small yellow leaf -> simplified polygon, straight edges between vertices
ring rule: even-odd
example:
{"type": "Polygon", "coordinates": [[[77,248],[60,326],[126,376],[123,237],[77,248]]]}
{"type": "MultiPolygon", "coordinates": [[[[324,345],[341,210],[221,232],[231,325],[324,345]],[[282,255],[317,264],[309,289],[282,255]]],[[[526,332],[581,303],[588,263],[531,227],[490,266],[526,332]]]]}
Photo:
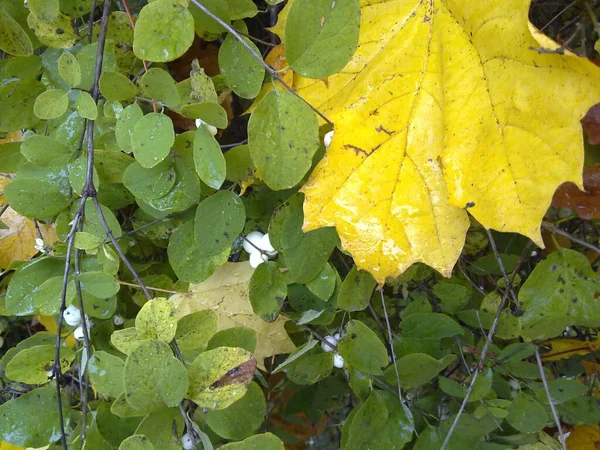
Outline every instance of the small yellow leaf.
{"type": "Polygon", "coordinates": [[[280,317],[271,323],[265,322],[253,313],[252,307],[249,299],[249,282],[254,270],[247,262],[233,263],[228,262],[216,270],[213,275],[203,282],[198,284],[190,284],[188,294],[175,294],[169,298],[175,306],[178,318],[200,310],[211,309],[218,315],[218,330],[241,326],[253,329],[257,334],[257,346],[254,355],[260,368],[264,370],[263,360],[267,357],[283,353],[289,353],[296,348],[290,339],[284,327],[286,319],[280,317]]]}
{"type": "MultiPolygon", "coordinates": [[[[12,262],[20,260],[28,260],[36,254],[39,250],[35,248],[36,244],[37,233],[33,221],[20,215],[9,207],[2,215],[1,220],[9,229],[0,229],[0,267],[7,268],[12,262]]],[[[38,223],[44,242],[51,245],[59,240],[52,225],[46,225],[38,222],[38,223]]],[[[1,197],[0,203],[3,203],[4,197],[1,197]]],[[[4,178],[0,178],[0,184],[3,179],[4,178]]]]}
{"type": "Polygon", "coordinates": [[[284,8],[279,12],[277,21],[276,25],[270,28],[266,29],[277,35],[282,43],[284,43],[285,35],[285,24],[287,20],[288,15],[294,0],[288,0],[288,1],[284,8]]]}
{"type": "Polygon", "coordinates": [[[575,450],[597,450],[600,446],[600,426],[575,426],[570,433],[567,439],[567,448],[575,450]]]}
{"type": "Polygon", "coordinates": [[[521,233],[541,246],[540,225],[556,187],[567,180],[582,185],[583,147],[580,120],[590,106],[600,100],[600,69],[588,61],[571,55],[540,53],[532,49],[541,47],[528,30],[529,0],[497,0],[474,2],[470,0],[432,1],[361,0],[362,15],[358,50],[348,65],[339,73],[329,77],[327,82],[305,79],[296,74],[294,85],[297,92],[334,122],[335,136],[326,154],[305,185],[305,230],[335,225],[345,249],[351,252],[359,268],[370,271],[380,283],[388,276],[397,276],[415,262],[423,262],[449,276],[462,248],[468,224],[466,209],[486,228],[521,233]]]}
{"type": "Polygon", "coordinates": [[[600,339],[598,338],[592,341],[583,341],[576,339],[554,339],[540,343],[544,346],[548,346],[552,349],[541,356],[544,361],[554,361],[569,358],[576,355],[586,355],[594,352],[600,348],[600,339]]]}

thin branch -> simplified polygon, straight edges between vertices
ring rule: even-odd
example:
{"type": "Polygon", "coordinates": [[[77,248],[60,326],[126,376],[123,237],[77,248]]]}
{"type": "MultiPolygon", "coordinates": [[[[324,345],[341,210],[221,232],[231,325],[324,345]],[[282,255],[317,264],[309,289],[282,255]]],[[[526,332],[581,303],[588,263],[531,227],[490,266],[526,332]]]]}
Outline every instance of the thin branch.
{"type": "MultiPolygon", "coordinates": [[[[172,294],[187,294],[187,292],[183,292],[170,290],[155,288],[150,286],[146,286],[146,288],[150,291],[162,292],[172,294]]],[[[123,281],[119,280],[116,280],[117,283],[121,285],[142,289],[140,285],[123,281]]]]}
{"type": "Polygon", "coordinates": [[[396,361],[396,357],[393,342],[393,337],[385,303],[383,292],[383,287],[379,291],[386,324],[387,328],[388,338],[391,353],[392,357],[392,363],[393,363],[398,386],[398,397],[401,405],[403,401],[401,389],[401,382],[399,373],[396,361]]]}
{"type": "Polygon", "coordinates": [[[161,222],[177,216],[186,212],[192,208],[188,208],[187,210],[181,211],[171,213],[140,226],[139,227],[124,233],[117,237],[115,237],[116,240],[120,240],[128,236],[135,234],[141,230],[161,222]]]}
{"type": "Polygon", "coordinates": [[[233,27],[213,13],[206,7],[196,0],[188,0],[192,3],[224,28],[249,51],[256,60],[266,69],[270,76],[282,84],[286,90],[301,100],[326,122],[333,127],[334,125],[332,121],[328,119],[325,115],[295,92],[293,88],[287,84],[279,74],[265,62],[261,55],[254,50],[233,27]]]}
{"type": "Polygon", "coordinates": [[[554,404],[554,402],[551,396],[547,380],[544,372],[544,368],[541,359],[538,347],[537,345],[533,344],[535,352],[535,355],[540,375],[553,417],[558,430],[559,435],[559,439],[561,446],[562,450],[567,450],[565,436],[562,429],[560,420],[554,404]]]}
{"type": "Polygon", "coordinates": [[[513,288],[511,280],[508,275],[500,254],[497,247],[495,240],[490,229],[486,229],[489,241],[496,260],[506,284],[506,288],[509,292],[514,302],[518,304],[518,300],[513,288]]]}
{"type": "Polygon", "coordinates": [[[578,244],[588,249],[600,254],[600,248],[574,236],[573,235],[550,223],[545,221],[542,222],[542,227],[547,230],[553,233],[561,235],[578,244]]]}

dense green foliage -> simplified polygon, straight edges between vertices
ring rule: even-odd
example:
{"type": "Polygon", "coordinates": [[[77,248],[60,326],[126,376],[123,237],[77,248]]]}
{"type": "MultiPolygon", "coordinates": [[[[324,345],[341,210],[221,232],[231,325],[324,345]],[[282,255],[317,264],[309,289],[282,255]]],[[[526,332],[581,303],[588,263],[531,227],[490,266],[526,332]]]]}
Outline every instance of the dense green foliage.
{"type": "MultiPolygon", "coordinates": [[[[439,449],[458,416],[448,450],[557,449],[557,419],[563,430],[600,424],[594,351],[600,312],[595,221],[581,221],[572,210],[550,209],[547,219],[580,236],[570,245],[549,232],[545,254],[522,236],[489,232],[473,221],[463,253],[451,279],[419,263],[382,287],[355,266],[332,227],[303,232],[302,183],[324,153],[323,137],[330,129],[301,98],[283,88],[262,92],[279,75],[265,67],[261,54],[279,40],[264,29],[275,24],[282,1],[214,0],[94,1],[90,0],[0,1],[0,173],[9,174],[3,189],[6,202],[19,215],[56,228],[57,239],[44,242],[30,261],[16,258],[2,268],[0,321],[4,344],[0,361],[0,441],[22,447],[110,449],[178,449],[189,444],[203,449],[282,449],[287,442],[317,449],[439,449]],[[560,340],[565,342],[562,357],[548,357],[560,340]],[[221,22],[206,14],[197,4],[205,5],[221,22]]],[[[324,78],[343,69],[355,50],[360,16],[359,1],[341,0],[336,11],[325,0],[295,0],[284,29],[290,67],[307,78],[324,78]],[[327,51],[333,39],[338,50],[327,51]]],[[[5,254],[23,244],[16,240],[5,254]]]]}

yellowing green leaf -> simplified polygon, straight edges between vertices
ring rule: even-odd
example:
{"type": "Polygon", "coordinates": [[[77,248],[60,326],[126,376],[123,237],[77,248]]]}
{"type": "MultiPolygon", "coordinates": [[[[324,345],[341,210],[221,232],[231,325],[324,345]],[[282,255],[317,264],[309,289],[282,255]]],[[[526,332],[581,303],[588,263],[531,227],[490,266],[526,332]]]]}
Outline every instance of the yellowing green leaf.
{"type": "Polygon", "coordinates": [[[32,42],[18,22],[12,17],[10,15],[2,5],[0,5],[0,50],[15,56],[30,56],[33,52],[33,47],[32,42]]]}
{"type": "Polygon", "coordinates": [[[68,92],[61,89],[52,89],[44,92],[36,98],[33,111],[34,110],[35,115],[41,119],[51,120],[62,116],[66,111],[69,105],[68,92]]]}
{"type": "Polygon", "coordinates": [[[173,0],[159,0],[146,5],[141,11],[135,27],[133,45],[135,55],[141,59],[156,62],[172,61],[185,53],[192,44],[194,37],[194,19],[184,2],[173,0]]]}
{"type": "Polygon", "coordinates": [[[557,186],[566,180],[581,184],[583,157],[580,118],[600,98],[599,69],[587,61],[571,55],[539,54],[530,47],[540,47],[528,29],[528,0],[477,2],[459,0],[452,3],[408,1],[361,1],[362,15],[358,50],[348,65],[326,81],[296,78],[294,85],[300,94],[335,123],[335,136],[326,154],[305,185],[305,230],[336,225],[345,249],[351,252],[359,268],[370,271],[378,282],[400,274],[416,261],[425,263],[448,276],[461,251],[469,223],[465,208],[486,228],[521,233],[541,245],[540,224],[557,186]]]}
{"type": "Polygon", "coordinates": [[[136,317],[135,323],[137,334],[140,339],[156,339],[167,343],[171,341],[175,335],[177,327],[177,321],[175,317],[173,304],[164,298],[158,298],[146,302],[136,317]]]}
{"type": "Polygon", "coordinates": [[[246,262],[240,263],[227,263],[219,268],[203,283],[191,284],[187,294],[177,294],[169,298],[176,305],[177,314],[181,317],[198,310],[211,309],[216,313],[219,319],[218,330],[241,326],[253,329],[258,335],[257,346],[254,354],[259,366],[263,367],[263,359],[273,355],[292,352],[295,348],[284,327],[285,319],[280,317],[271,323],[267,323],[253,313],[249,297],[249,283],[254,269],[246,262]]]}
{"type": "Polygon", "coordinates": [[[60,13],[51,20],[44,20],[40,18],[33,13],[30,13],[27,19],[27,23],[41,43],[50,47],[55,48],[64,49],[72,47],[80,39],[73,26],[71,18],[64,14],[60,13]]]}

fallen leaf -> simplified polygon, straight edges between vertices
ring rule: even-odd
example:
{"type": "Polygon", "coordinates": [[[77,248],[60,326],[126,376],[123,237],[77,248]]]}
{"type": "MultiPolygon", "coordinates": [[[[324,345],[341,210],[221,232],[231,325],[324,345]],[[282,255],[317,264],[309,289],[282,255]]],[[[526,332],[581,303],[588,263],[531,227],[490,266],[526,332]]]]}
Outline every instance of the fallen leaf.
{"type": "MultiPolygon", "coordinates": [[[[22,260],[28,260],[40,251],[35,248],[36,244],[37,233],[33,221],[20,215],[10,207],[2,214],[1,220],[9,229],[0,229],[0,267],[7,268],[12,262],[22,260]]],[[[55,231],[54,226],[38,223],[43,239],[46,244],[53,244],[59,240],[55,231]]]]}
{"type": "Polygon", "coordinates": [[[234,327],[243,326],[253,329],[257,334],[257,346],[254,355],[260,368],[264,370],[264,358],[283,353],[289,353],[296,348],[290,339],[284,327],[286,319],[280,317],[271,323],[265,322],[253,313],[252,307],[249,299],[249,282],[254,270],[248,262],[232,263],[228,262],[216,270],[208,279],[201,283],[189,285],[189,292],[185,294],[176,294],[170,297],[176,309],[176,313],[179,318],[197,311],[208,309],[212,310],[218,315],[218,331],[234,327]]]}
{"type": "Polygon", "coordinates": [[[575,426],[571,431],[566,441],[568,449],[579,450],[597,450],[600,446],[600,426],[575,426]]]}
{"type": "Polygon", "coordinates": [[[589,110],[581,121],[583,129],[587,135],[589,143],[595,145],[600,144],[600,104],[596,104],[591,108],[589,110]]]}
{"type": "Polygon", "coordinates": [[[546,346],[552,349],[542,355],[542,360],[547,361],[554,361],[569,358],[576,355],[586,355],[594,352],[600,348],[600,340],[598,338],[592,341],[583,341],[576,339],[554,339],[542,342],[541,345],[546,346]]]}
{"type": "Polygon", "coordinates": [[[583,191],[571,182],[564,183],[557,189],[553,197],[552,206],[560,208],[570,208],[580,217],[587,220],[600,218],[600,163],[583,169],[583,191]]]}
{"type": "Polygon", "coordinates": [[[540,225],[557,185],[569,180],[581,186],[583,155],[580,120],[590,106],[600,99],[599,69],[586,60],[567,54],[539,53],[532,49],[540,46],[528,29],[528,0],[474,2],[467,0],[444,2],[361,0],[362,14],[359,46],[351,62],[339,73],[329,77],[328,84],[295,76],[296,91],[335,123],[335,134],[330,147],[304,187],[305,230],[335,225],[345,248],[352,254],[359,268],[370,271],[379,283],[389,276],[397,276],[415,262],[423,262],[449,277],[462,248],[469,223],[466,209],[485,227],[507,232],[519,232],[541,245],[540,225]]]}

